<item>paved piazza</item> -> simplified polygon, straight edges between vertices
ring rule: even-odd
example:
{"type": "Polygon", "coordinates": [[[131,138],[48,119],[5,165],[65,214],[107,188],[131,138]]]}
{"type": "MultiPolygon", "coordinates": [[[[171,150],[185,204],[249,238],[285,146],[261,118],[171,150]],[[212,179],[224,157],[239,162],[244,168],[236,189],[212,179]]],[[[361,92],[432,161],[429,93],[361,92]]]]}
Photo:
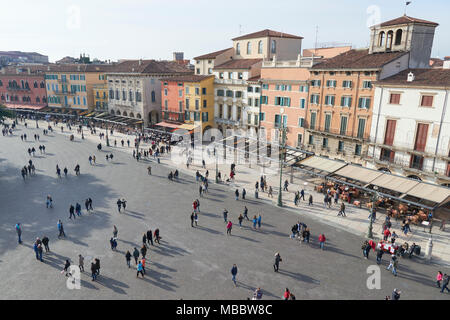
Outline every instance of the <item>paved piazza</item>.
{"type": "Polygon", "coordinates": [[[381,290],[369,290],[366,285],[368,265],[375,264],[375,255],[371,251],[369,260],[363,259],[361,249],[362,237],[310,217],[319,210],[324,210],[320,203],[309,209],[283,210],[247,195],[248,200],[234,201],[234,191],[230,187],[210,183],[209,194],[201,199],[201,212],[197,229],[190,226],[190,216],[193,200],[198,198],[198,186],[193,177],[182,172],[180,182],[171,182],[166,178],[171,168],[152,162],[152,176],[147,175],[148,162],[138,162],[120,148],[105,148],[99,152],[94,142],[77,138],[75,142],[70,142],[67,136],[56,133],[45,136],[29,121],[31,128],[25,129],[21,123],[13,136],[0,137],[0,278],[2,282],[0,294],[1,299],[247,299],[256,287],[261,287],[264,293],[263,299],[280,299],[286,287],[300,299],[382,299],[396,288],[402,290],[402,299],[449,299],[449,293],[441,294],[434,281],[438,269],[449,274],[449,268],[427,264],[421,259],[400,259],[397,278],[386,270],[388,256],[384,255],[381,270],[381,290]],[[124,253],[141,245],[143,233],[149,229],[160,228],[162,244],[149,248],[146,277],[137,279],[134,261],[130,270],[126,265],[124,253]],[[69,290],[66,286],[66,278],[61,272],[66,259],[70,259],[72,264],[78,265],[78,254],[85,256],[85,272],[81,276],[81,290],[69,290]],[[311,229],[313,243],[305,245],[289,238],[291,226],[298,220],[305,222],[311,229]],[[241,230],[238,226],[237,219],[245,204],[248,208],[250,217],[261,212],[263,225],[260,231],[252,230],[248,221],[241,230]],[[93,200],[94,212],[73,220],[69,220],[69,206],[78,202],[84,207],[84,200],[90,196],[93,200]],[[51,253],[44,255],[44,263],[36,260],[32,247],[35,237],[49,236],[51,253]],[[32,159],[36,167],[36,175],[23,181],[19,171],[29,160],[27,149],[34,146],[38,151],[32,159]],[[100,257],[101,271],[97,282],[92,282],[89,269],[91,257],[100,257]],[[222,214],[226,207],[234,224],[233,236],[227,236],[222,214]],[[111,251],[109,242],[114,224],[118,227],[118,251],[111,251]],[[67,239],[57,240],[57,220],[63,220],[67,239]],[[327,238],[326,251],[318,250],[317,235],[324,232],[327,238]],[[234,262],[238,267],[238,286],[234,287],[229,273],[234,262]],[[119,215],[116,204],[118,197],[127,199],[127,211],[119,215]],[[66,178],[56,178],[56,164],[63,168],[67,165],[70,175],[66,178]],[[280,273],[273,273],[274,252],[281,252],[280,273]],[[14,227],[17,222],[22,223],[23,244],[19,245],[14,227]],[[47,194],[53,195],[54,209],[46,209],[45,202],[47,194]],[[106,162],[105,151],[114,153],[114,162],[106,162]],[[75,177],[73,169],[78,162],[81,167],[81,176],[75,177]],[[97,159],[96,166],[89,165],[88,157],[95,154],[97,159]],[[38,144],[46,145],[46,155],[39,155],[38,144]],[[42,140],[36,143],[32,137],[38,131],[42,140]],[[27,132],[28,142],[22,142],[19,136],[27,132]]]}

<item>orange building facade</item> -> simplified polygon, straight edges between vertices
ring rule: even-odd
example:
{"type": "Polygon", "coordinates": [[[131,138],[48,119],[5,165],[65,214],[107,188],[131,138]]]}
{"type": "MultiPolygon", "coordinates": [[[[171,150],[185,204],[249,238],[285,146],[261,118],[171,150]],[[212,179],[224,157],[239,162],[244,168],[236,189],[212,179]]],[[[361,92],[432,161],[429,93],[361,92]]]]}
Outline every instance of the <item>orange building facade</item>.
{"type": "Polygon", "coordinates": [[[308,100],[308,84],[309,72],[307,68],[293,67],[281,66],[262,67],[261,72],[262,93],[261,96],[260,125],[261,133],[265,132],[268,141],[276,142],[280,142],[280,128],[286,128],[286,144],[292,147],[301,147],[304,143],[307,104],[308,100]]]}

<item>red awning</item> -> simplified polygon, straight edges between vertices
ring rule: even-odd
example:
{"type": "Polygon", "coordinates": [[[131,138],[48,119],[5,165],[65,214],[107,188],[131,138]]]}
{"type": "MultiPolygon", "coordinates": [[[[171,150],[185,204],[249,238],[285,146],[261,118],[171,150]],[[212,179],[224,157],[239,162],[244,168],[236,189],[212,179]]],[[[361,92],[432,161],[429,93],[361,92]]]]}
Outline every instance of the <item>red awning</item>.
{"type": "Polygon", "coordinates": [[[39,110],[45,108],[45,106],[38,106],[28,105],[10,104],[5,104],[5,106],[9,109],[26,109],[39,110]]]}
{"type": "Polygon", "coordinates": [[[171,128],[177,129],[180,125],[175,124],[166,122],[161,122],[156,124],[157,126],[161,126],[171,128]]]}

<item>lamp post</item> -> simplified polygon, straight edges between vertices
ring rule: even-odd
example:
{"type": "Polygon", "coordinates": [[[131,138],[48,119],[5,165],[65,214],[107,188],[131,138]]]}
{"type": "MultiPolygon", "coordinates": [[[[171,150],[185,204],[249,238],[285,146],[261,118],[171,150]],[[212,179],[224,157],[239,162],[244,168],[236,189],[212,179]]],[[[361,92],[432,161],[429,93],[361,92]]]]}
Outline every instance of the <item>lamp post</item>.
{"type": "Polygon", "coordinates": [[[219,183],[218,174],[218,157],[215,146],[214,148],[214,152],[216,160],[216,171],[215,175],[216,177],[215,179],[216,183],[219,183]]]}
{"type": "Polygon", "coordinates": [[[110,146],[109,141],[108,130],[107,121],[106,124],[106,145],[109,147],[110,146]]]}
{"type": "Polygon", "coordinates": [[[283,118],[284,108],[281,108],[280,111],[281,122],[281,126],[280,130],[282,135],[282,143],[281,147],[282,151],[280,159],[280,171],[279,188],[278,201],[277,205],[280,207],[284,206],[283,205],[282,200],[282,176],[284,151],[285,147],[285,133],[286,127],[285,129],[283,118]]]}
{"type": "MultiPolygon", "coordinates": [[[[376,201],[378,197],[378,193],[375,191],[371,198],[372,202],[371,212],[369,224],[368,229],[367,236],[369,239],[373,239],[373,216],[375,212],[375,201],[376,201]]],[[[373,188],[376,190],[379,188],[375,187],[373,188]]]]}

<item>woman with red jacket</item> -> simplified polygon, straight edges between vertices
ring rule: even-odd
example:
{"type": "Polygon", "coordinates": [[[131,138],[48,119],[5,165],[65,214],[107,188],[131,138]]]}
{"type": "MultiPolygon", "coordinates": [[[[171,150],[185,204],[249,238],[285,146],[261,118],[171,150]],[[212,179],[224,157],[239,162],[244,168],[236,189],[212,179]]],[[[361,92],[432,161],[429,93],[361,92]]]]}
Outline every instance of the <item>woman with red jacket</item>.
{"type": "Polygon", "coordinates": [[[320,234],[319,237],[319,244],[321,249],[324,250],[324,244],[326,240],[326,238],[324,234],[320,234]]]}

